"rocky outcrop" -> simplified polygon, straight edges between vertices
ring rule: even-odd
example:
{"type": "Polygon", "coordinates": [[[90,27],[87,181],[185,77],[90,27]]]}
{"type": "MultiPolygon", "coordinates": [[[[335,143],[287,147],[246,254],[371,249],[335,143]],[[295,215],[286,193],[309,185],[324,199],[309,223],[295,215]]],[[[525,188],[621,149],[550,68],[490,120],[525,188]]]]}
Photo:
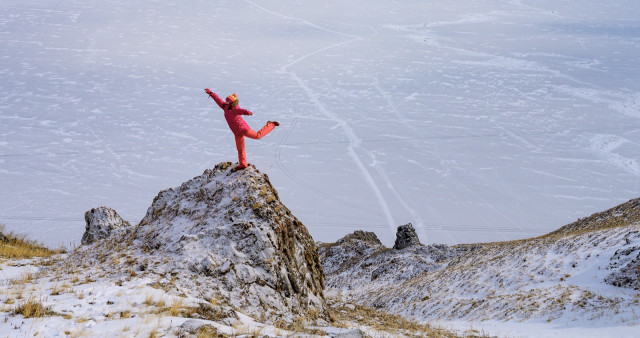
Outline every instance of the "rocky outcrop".
{"type": "MultiPolygon", "coordinates": [[[[305,227],[280,200],[267,175],[261,173],[253,166],[235,171],[231,162],[221,163],[177,187],[162,191],[156,196],[144,217],[137,226],[130,227],[102,243],[87,248],[84,254],[98,259],[112,269],[150,277],[160,288],[175,289],[177,293],[216,303],[268,321],[292,322],[300,316],[308,320],[328,318],[324,294],[324,274],[315,243],[305,227]],[[124,261],[118,257],[130,257],[124,261]]],[[[89,216],[104,214],[103,209],[95,209],[89,216]]],[[[99,238],[104,232],[99,231],[90,237],[99,238]]]]}
{"type": "Polygon", "coordinates": [[[348,242],[353,242],[360,241],[367,244],[372,247],[382,246],[382,243],[374,232],[370,232],[359,230],[357,230],[351,234],[349,234],[337,241],[338,244],[342,244],[348,242]]]}
{"type": "Polygon", "coordinates": [[[411,223],[400,226],[397,228],[395,244],[394,243],[393,249],[400,250],[416,246],[421,246],[421,244],[417,234],[411,223]]]}
{"type": "MultiPolygon", "coordinates": [[[[628,246],[618,250],[614,254],[611,258],[608,270],[614,271],[605,278],[605,282],[614,286],[626,288],[630,288],[636,290],[640,290],[640,245],[636,245],[634,246],[628,246]]],[[[630,231],[624,238],[626,244],[637,243],[640,238],[640,231],[630,231]]]]}
{"type": "Polygon", "coordinates": [[[368,257],[380,251],[387,250],[373,232],[368,232],[359,230],[347,235],[335,243],[320,243],[320,258],[323,263],[324,269],[326,274],[336,274],[349,269],[360,262],[366,257],[368,257]]]}
{"type": "Polygon", "coordinates": [[[96,241],[107,237],[115,230],[124,228],[130,226],[129,223],[121,218],[116,211],[110,208],[102,206],[103,207],[93,208],[85,213],[85,219],[86,223],[85,232],[82,237],[81,242],[84,245],[90,244],[96,241]]]}
{"type": "Polygon", "coordinates": [[[373,232],[357,231],[347,235],[334,243],[320,243],[320,255],[327,278],[327,286],[340,289],[351,289],[366,285],[374,289],[387,283],[400,283],[425,273],[437,270],[443,267],[444,261],[460,255],[471,249],[465,247],[453,248],[446,245],[433,245],[425,246],[420,243],[411,224],[398,227],[396,244],[398,248],[390,249],[385,247],[373,232]]]}

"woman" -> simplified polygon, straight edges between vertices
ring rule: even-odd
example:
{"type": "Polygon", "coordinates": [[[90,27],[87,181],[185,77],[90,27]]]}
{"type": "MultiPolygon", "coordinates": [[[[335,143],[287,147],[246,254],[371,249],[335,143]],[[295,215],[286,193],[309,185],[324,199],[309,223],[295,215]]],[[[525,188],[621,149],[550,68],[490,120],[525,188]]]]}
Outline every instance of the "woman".
{"type": "Polygon", "coordinates": [[[241,116],[244,115],[254,115],[250,111],[239,107],[239,101],[236,94],[229,95],[224,102],[218,95],[207,88],[205,92],[217,103],[219,107],[223,109],[225,118],[230,128],[235,136],[235,140],[238,153],[238,165],[234,168],[239,169],[243,169],[247,167],[246,155],[245,151],[244,140],[244,136],[254,139],[259,139],[261,138],[273,130],[280,123],[273,121],[268,121],[266,125],[257,132],[251,129],[241,116]]]}

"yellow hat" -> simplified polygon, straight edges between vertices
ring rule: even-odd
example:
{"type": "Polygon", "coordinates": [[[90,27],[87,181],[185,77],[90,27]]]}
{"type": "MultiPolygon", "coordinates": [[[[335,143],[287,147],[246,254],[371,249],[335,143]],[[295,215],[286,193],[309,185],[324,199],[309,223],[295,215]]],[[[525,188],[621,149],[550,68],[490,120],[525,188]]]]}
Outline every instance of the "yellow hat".
{"type": "Polygon", "coordinates": [[[226,101],[233,104],[234,103],[237,101],[238,101],[237,95],[234,93],[230,95],[226,98],[226,101]]]}

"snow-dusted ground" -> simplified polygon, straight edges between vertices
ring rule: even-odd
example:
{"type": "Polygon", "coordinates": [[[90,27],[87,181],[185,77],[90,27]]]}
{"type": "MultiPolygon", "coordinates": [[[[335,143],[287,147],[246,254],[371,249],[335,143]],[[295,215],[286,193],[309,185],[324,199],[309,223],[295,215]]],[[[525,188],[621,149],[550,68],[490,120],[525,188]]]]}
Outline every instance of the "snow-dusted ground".
{"type": "MultiPolygon", "coordinates": [[[[5,337],[176,337],[195,337],[204,326],[209,326],[209,333],[221,333],[229,336],[292,337],[335,337],[342,334],[348,337],[359,337],[363,333],[371,337],[384,337],[397,336],[397,330],[385,331],[384,327],[362,324],[349,320],[341,320],[338,327],[328,325],[317,326],[308,324],[291,332],[235,311],[236,318],[228,318],[213,311],[206,313],[194,312],[202,303],[202,299],[187,296],[172,288],[164,289],[158,286],[152,278],[124,274],[112,274],[108,271],[93,271],[83,270],[68,274],[56,267],[42,266],[43,259],[34,259],[0,261],[0,336],[5,337]],[[15,314],[14,311],[29,302],[41,304],[50,314],[46,316],[26,318],[21,314],[15,314]],[[202,318],[203,313],[209,317],[202,318]]],[[[59,255],[53,260],[64,261],[70,258],[65,255],[59,255]]],[[[460,328],[463,333],[468,328],[460,328]]],[[[216,336],[203,334],[198,336],[216,336]]]]}
{"type": "Polygon", "coordinates": [[[635,1],[502,1],[490,0],[416,1],[189,1],[3,0],[0,4],[0,192],[0,222],[50,246],[79,242],[84,226],[83,213],[102,204],[116,209],[126,220],[137,224],[159,190],[178,184],[225,160],[236,160],[233,138],[217,106],[202,92],[206,86],[223,95],[237,92],[242,105],[255,113],[247,122],[256,129],[268,120],[279,120],[282,126],[261,141],[247,140],[249,160],[270,176],[283,201],[309,228],[316,240],[330,242],[356,229],[375,230],[385,245],[391,246],[396,225],[412,221],[424,243],[465,243],[523,238],[545,233],[571,221],[638,196],[640,179],[640,8],[635,1]]]}
{"type": "Polygon", "coordinates": [[[592,326],[582,327],[568,326],[564,324],[551,324],[542,322],[534,323],[521,323],[490,321],[478,323],[479,322],[470,323],[462,321],[454,321],[448,322],[444,321],[442,322],[433,322],[444,328],[461,331],[472,331],[478,334],[483,334],[488,336],[509,337],[558,337],[562,338],[571,337],[594,338],[610,337],[625,338],[632,338],[637,337],[637,328],[623,325],[619,326],[592,326]]]}
{"type": "MultiPolygon", "coordinates": [[[[486,243],[475,248],[418,246],[397,250],[349,238],[330,244],[321,244],[320,253],[326,275],[327,295],[344,301],[367,306],[423,321],[448,329],[473,329],[477,333],[513,337],[638,337],[640,321],[640,294],[637,289],[637,272],[626,273],[637,270],[640,248],[640,223],[636,222],[624,226],[501,243],[486,243]]],[[[599,214],[598,218],[605,224],[606,215],[599,214]]]]}
{"type": "Polygon", "coordinates": [[[111,279],[81,274],[83,273],[63,275],[39,266],[39,259],[31,260],[0,262],[0,283],[2,287],[0,310],[1,323],[0,328],[0,335],[4,337],[23,337],[28,336],[47,337],[90,336],[135,337],[155,335],[160,336],[176,336],[180,330],[185,331],[194,326],[211,325],[221,333],[230,335],[253,334],[258,333],[269,336],[287,335],[287,331],[260,323],[240,313],[238,319],[226,322],[201,319],[194,320],[177,315],[184,309],[198,305],[197,299],[185,297],[150,286],[152,281],[147,278],[131,278],[116,285],[111,279]],[[12,315],[12,310],[29,301],[34,301],[41,304],[57,314],[38,318],[25,318],[21,315],[12,315]],[[184,323],[191,320],[192,325],[184,323]]]}

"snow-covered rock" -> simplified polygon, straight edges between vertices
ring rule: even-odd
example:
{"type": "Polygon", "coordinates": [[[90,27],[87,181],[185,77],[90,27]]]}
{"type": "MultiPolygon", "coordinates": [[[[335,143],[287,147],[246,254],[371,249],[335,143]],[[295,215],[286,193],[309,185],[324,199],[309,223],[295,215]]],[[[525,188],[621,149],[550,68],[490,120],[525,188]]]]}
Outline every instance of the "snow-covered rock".
{"type": "Polygon", "coordinates": [[[97,208],[93,208],[85,213],[85,219],[86,223],[85,232],[82,237],[81,243],[84,245],[92,243],[96,241],[107,237],[115,230],[130,226],[129,222],[123,220],[115,210],[102,206],[97,208]]]}
{"type": "MultiPolygon", "coordinates": [[[[637,246],[624,247],[616,251],[614,255],[610,258],[611,263],[608,268],[614,271],[605,278],[605,282],[618,287],[631,288],[635,290],[640,290],[640,245],[635,245],[637,246]]],[[[628,233],[640,238],[639,231],[628,233]]]]}
{"type": "Polygon", "coordinates": [[[177,294],[190,296],[224,305],[250,315],[269,320],[293,321],[296,317],[315,318],[327,318],[327,310],[323,293],[324,275],[315,243],[304,226],[281,202],[267,175],[260,173],[253,165],[237,172],[230,162],[221,163],[177,187],[159,192],[140,224],[78,252],[86,258],[80,260],[94,259],[105,268],[125,273],[151,276],[159,287],[175,290],[177,294]]]}
{"type": "Polygon", "coordinates": [[[375,253],[386,249],[374,233],[359,230],[346,236],[334,243],[320,243],[320,248],[319,252],[326,274],[335,274],[349,269],[354,265],[360,263],[364,257],[372,256],[375,253]]]}

